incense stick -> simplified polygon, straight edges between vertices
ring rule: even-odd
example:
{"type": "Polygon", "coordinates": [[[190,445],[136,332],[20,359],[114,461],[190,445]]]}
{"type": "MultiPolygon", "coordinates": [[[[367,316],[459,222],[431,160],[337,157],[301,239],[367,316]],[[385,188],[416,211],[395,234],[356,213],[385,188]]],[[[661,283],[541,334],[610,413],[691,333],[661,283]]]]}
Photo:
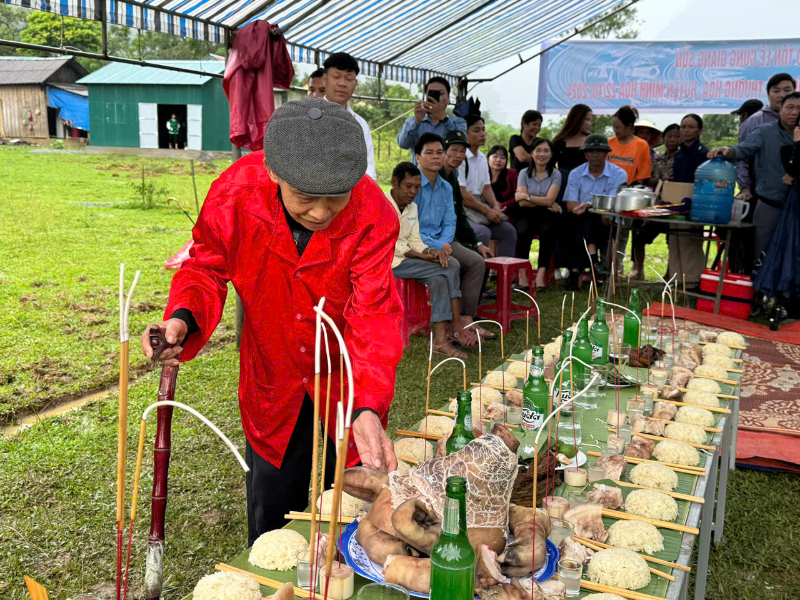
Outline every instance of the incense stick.
{"type": "Polygon", "coordinates": [[[561,323],[560,328],[563,333],[564,327],[564,313],[566,297],[567,297],[566,294],[565,294],[562,300],[561,315],[561,323]]]}
{"type": "MultiPolygon", "coordinates": [[[[430,335],[430,342],[426,387],[426,415],[429,407],[431,375],[434,334],[432,329],[430,335]]],[[[426,460],[427,444],[424,445],[423,459],[426,460]]],[[[428,420],[426,416],[424,425],[426,435],[427,431],[428,420]]]]}

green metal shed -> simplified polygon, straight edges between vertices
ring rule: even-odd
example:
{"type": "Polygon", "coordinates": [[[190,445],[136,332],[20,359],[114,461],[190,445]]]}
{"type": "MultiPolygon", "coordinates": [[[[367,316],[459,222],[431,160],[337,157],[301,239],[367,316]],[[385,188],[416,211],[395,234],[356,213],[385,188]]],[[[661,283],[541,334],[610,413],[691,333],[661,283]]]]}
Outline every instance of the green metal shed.
{"type": "MultiPolygon", "coordinates": [[[[222,88],[222,79],[129,64],[112,63],[82,78],[78,83],[88,86],[89,106],[92,146],[169,148],[166,124],[174,113],[180,124],[180,147],[195,150],[230,150],[229,129],[229,104],[222,88]]],[[[225,68],[223,61],[210,58],[206,60],[151,61],[160,64],[178,66],[205,72],[223,73],[225,68]]]]}

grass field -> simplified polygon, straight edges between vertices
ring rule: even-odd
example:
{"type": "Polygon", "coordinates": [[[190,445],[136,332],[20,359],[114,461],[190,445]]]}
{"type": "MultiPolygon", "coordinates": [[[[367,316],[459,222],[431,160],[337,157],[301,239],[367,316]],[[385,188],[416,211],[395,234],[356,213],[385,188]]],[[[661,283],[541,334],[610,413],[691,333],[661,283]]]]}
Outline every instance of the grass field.
{"type": "MultiPolygon", "coordinates": [[[[144,373],[130,392],[129,488],[132,478],[138,414],[157,397],[157,373],[146,371],[135,340],[147,320],[159,319],[171,276],[160,265],[189,238],[189,222],[178,210],[164,206],[151,210],[128,208],[133,196],[126,177],[141,168],[142,159],[118,156],[33,154],[28,150],[0,148],[0,186],[7,209],[0,217],[0,410],[7,421],[18,411],[38,409],[59,398],[102,386],[117,379],[118,353],[116,295],[119,262],[143,271],[135,302],[152,304],[133,314],[131,362],[144,373]],[[43,369],[54,362],[57,375],[43,369]]],[[[27,573],[46,585],[53,600],[90,592],[107,599],[113,597],[117,397],[113,393],[88,406],[39,423],[9,440],[0,440],[0,599],[27,599],[21,577],[27,573]]],[[[215,437],[191,416],[175,413],[168,511],[165,599],[180,599],[216,563],[242,551],[246,543],[244,473],[215,437]]],[[[798,597],[800,565],[793,538],[798,532],[796,499],[800,493],[799,477],[738,470],[731,475],[724,545],[713,553],[709,571],[708,599],[780,600],[798,597]]],[[[215,347],[180,369],[176,399],[192,405],[212,419],[241,448],[244,444],[237,403],[238,359],[232,340],[233,303],[229,301],[222,329],[215,334],[215,347]]],[[[400,364],[388,431],[412,425],[424,415],[427,353],[424,338],[414,337],[400,364]]],[[[140,597],[152,482],[152,439],[155,428],[149,425],[132,562],[133,597],[140,597]]],[[[148,172],[161,174],[157,182],[191,207],[191,179],[181,172],[186,163],[175,161],[143,161],[148,172]]],[[[537,297],[542,311],[542,339],[557,335],[560,325],[561,283],[537,297]]],[[[442,403],[460,388],[460,372],[445,369],[434,377],[431,388],[432,403],[442,403]]],[[[506,337],[506,353],[525,346],[525,321],[519,319],[506,337]]],[[[500,343],[484,345],[483,368],[500,363],[500,343]]],[[[215,176],[210,171],[197,179],[201,198],[215,176]]],[[[649,252],[652,258],[665,261],[666,249],[656,243],[649,252]]],[[[586,291],[575,295],[575,312],[586,306],[586,291]]],[[[477,374],[477,354],[469,352],[468,373],[477,374]]],[[[652,286],[644,298],[660,299],[652,286]]],[[[225,165],[221,160],[212,171],[217,174],[225,165]]],[[[660,273],[666,266],[652,261],[660,273]]]]}

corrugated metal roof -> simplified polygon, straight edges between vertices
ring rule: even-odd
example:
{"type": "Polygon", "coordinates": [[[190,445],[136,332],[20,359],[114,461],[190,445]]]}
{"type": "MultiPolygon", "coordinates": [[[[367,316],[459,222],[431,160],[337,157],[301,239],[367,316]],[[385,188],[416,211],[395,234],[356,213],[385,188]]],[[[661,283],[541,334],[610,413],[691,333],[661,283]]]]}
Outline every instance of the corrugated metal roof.
{"type": "MultiPolygon", "coordinates": [[[[204,76],[150,67],[120,63],[111,63],[79,80],[80,84],[162,85],[201,85],[213,78],[209,76],[204,76]]],[[[224,73],[225,63],[215,60],[163,60],[161,61],[149,61],[155,64],[179,67],[212,73],[224,73]]]]}
{"type": "Polygon", "coordinates": [[[49,83],[49,86],[57,88],[77,95],[84,96],[88,96],[88,89],[85,85],[66,83],[49,83]]]}
{"type": "MultiPolygon", "coordinates": [[[[313,64],[318,56],[323,62],[330,52],[345,51],[358,58],[363,75],[377,76],[381,70],[384,78],[404,82],[422,82],[434,74],[446,75],[452,81],[489,64],[539,46],[543,42],[556,39],[602,13],[619,6],[627,0],[142,0],[146,7],[121,0],[105,0],[109,22],[139,29],[222,43],[226,30],[235,30],[258,18],[289,29],[285,32],[293,61],[313,64]]],[[[95,19],[100,2],[70,2],[37,2],[34,7],[65,16],[95,19]]],[[[4,0],[8,4],[34,6],[29,0],[4,0]]],[[[175,79],[188,77],[177,73],[169,76],[175,79]]]]}
{"type": "Polygon", "coordinates": [[[27,85],[43,83],[62,67],[71,61],[79,72],[86,72],[80,64],[74,61],[71,56],[49,58],[45,57],[0,57],[0,85],[27,85]]]}

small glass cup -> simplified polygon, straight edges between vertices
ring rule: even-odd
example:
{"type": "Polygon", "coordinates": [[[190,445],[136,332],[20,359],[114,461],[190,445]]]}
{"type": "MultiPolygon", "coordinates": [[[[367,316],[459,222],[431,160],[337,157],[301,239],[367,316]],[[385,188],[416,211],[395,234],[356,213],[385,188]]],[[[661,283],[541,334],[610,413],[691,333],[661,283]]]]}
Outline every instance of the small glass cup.
{"type": "Polygon", "coordinates": [[[630,444],[632,436],[632,432],[630,427],[619,427],[619,436],[624,440],[625,444],[630,444]]]}
{"type": "Polygon", "coordinates": [[[506,422],[513,425],[519,425],[521,421],[522,411],[522,407],[512,406],[506,406],[505,412],[506,422]]]}
{"type": "Polygon", "coordinates": [[[632,428],[635,419],[644,417],[644,409],[629,409],[628,414],[629,423],[632,428]]]}
{"type": "Polygon", "coordinates": [[[700,339],[699,338],[699,333],[695,332],[690,332],[689,336],[689,340],[690,344],[699,344],[700,339]]]}
{"type": "Polygon", "coordinates": [[[625,366],[629,364],[630,358],[631,344],[621,344],[619,347],[619,354],[618,361],[620,366],[625,366]]]}
{"type": "Polygon", "coordinates": [[[678,334],[678,339],[682,342],[690,342],[690,333],[689,331],[684,329],[685,330],[680,330],[678,334]]]}
{"type": "Polygon", "coordinates": [[[659,390],[663,389],[667,382],[668,372],[666,369],[657,366],[650,369],[650,380],[653,385],[659,390]]]}
{"type": "Polygon", "coordinates": [[[371,583],[364,586],[360,589],[357,596],[357,600],[409,600],[409,592],[401,586],[387,583],[380,582],[378,583],[371,583]]]}
{"type": "Polygon", "coordinates": [[[587,494],[579,491],[573,491],[569,493],[568,497],[570,504],[570,508],[575,508],[575,507],[590,503],[589,499],[587,494]]]}
{"type": "Polygon", "coordinates": [[[601,466],[595,465],[590,466],[587,470],[588,474],[588,480],[591,484],[596,481],[601,480],[606,478],[605,473],[605,468],[601,466]]]}
{"type": "Polygon", "coordinates": [[[548,538],[557,548],[561,542],[565,537],[571,537],[574,532],[574,527],[572,522],[563,519],[555,518],[550,518],[551,528],[551,532],[548,538]]]}
{"type": "Polygon", "coordinates": [[[611,456],[615,456],[619,454],[618,448],[613,445],[606,445],[606,447],[601,450],[601,458],[610,458],[611,456]]]}
{"type": "MultiPolygon", "coordinates": [[[[310,562],[310,550],[306,549],[297,553],[297,587],[310,591],[312,583],[312,568],[310,562]]],[[[319,580],[319,575],[316,579],[317,583],[319,580]]],[[[320,572],[318,567],[318,576],[320,572]]]]}
{"type": "Polygon", "coordinates": [[[559,411],[558,435],[558,439],[569,444],[582,444],[582,429],[584,413],[584,408],[579,406],[570,406],[559,411]]]}
{"type": "Polygon", "coordinates": [[[585,390],[582,395],[576,398],[575,403],[578,406],[587,409],[593,409],[597,408],[597,397],[599,396],[598,387],[598,382],[599,378],[595,378],[593,373],[585,373],[585,374],[578,378],[578,386],[579,390],[585,390]]]}
{"type": "Polygon", "coordinates": [[[581,563],[577,561],[568,559],[563,559],[558,561],[558,575],[559,581],[565,585],[567,597],[575,597],[579,595],[581,587],[580,585],[583,567],[581,563]]]}
{"type": "Polygon", "coordinates": [[[638,397],[635,397],[628,400],[627,405],[627,410],[630,415],[631,410],[639,410],[643,411],[645,407],[645,403],[644,400],[638,397]]]}
{"type": "Polygon", "coordinates": [[[647,390],[641,389],[641,396],[645,404],[644,413],[651,416],[655,399],[655,393],[649,389],[647,390]]]}
{"type": "Polygon", "coordinates": [[[652,346],[658,340],[659,334],[659,330],[658,326],[654,326],[650,325],[652,326],[646,327],[646,339],[652,346]]]}

